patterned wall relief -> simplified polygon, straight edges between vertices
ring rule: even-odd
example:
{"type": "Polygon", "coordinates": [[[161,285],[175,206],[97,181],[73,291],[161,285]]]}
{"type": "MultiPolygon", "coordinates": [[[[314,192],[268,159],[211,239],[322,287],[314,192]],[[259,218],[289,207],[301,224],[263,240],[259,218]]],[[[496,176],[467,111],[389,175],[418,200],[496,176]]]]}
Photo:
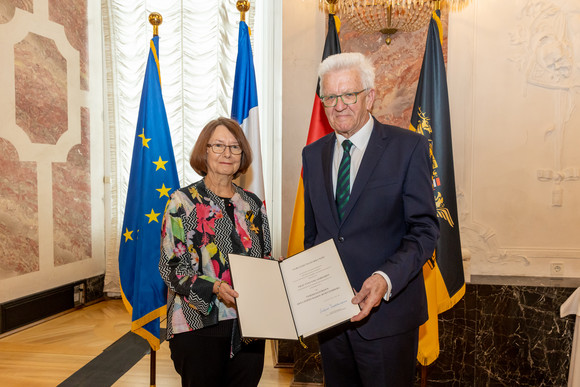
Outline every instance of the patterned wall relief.
{"type": "Polygon", "coordinates": [[[457,196],[458,208],[459,214],[460,234],[463,251],[464,271],[466,274],[466,279],[469,280],[469,276],[474,271],[478,274],[498,274],[497,265],[515,264],[520,267],[528,267],[531,263],[530,259],[524,254],[516,254],[506,249],[502,248],[498,238],[497,231],[490,226],[473,221],[470,211],[470,206],[469,201],[462,189],[457,189],[457,196]]]}
{"type": "Polygon", "coordinates": [[[580,245],[577,236],[579,224],[577,213],[580,208],[580,154],[577,150],[580,141],[578,99],[580,87],[580,1],[518,0],[507,2],[496,0],[476,0],[472,7],[452,14],[450,36],[450,64],[455,73],[449,74],[451,98],[456,97],[452,106],[452,121],[462,126],[455,155],[462,172],[458,177],[459,207],[462,245],[471,255],[471,275],[552,277],[551,264],[558,262],[566,266],[564,277],[578,277],[580,245]]]}
{"type": "Polygon", "coordinates": [[[473,222],[465,221],[461,224],[461,240],[463,246],[468,246],[471,265],[476,266],[477,274],[497,274],[495,265],[516,264],[519,266],[530,266],[530,259],[524,254],[517,254],[506,249],[501,248],[496,231],[491,227],[473,222]]]}
{"type": "Polygon", "coordinates": [[[1,81],[4,87],[0,94],[0,115],[4,118],[0,128],[3,165],[14,165],[7,171],[0,172],[3,205],[0,209],[0,228],[7,231],[0,238],[0,279],[33,271],[50,272],[54,267],[91,257],[91,193],[89,147],[90,130],[88,109],[82,107],[83,99],[82,90],[87,88],[87,10],[85,1],[0,1],[0,47],[1,81]]]}
{"type": "Polygon", "coordinates": [[[552,206],[561,207],[564,202],[564,183],[580,180],[580,167],[566,164],[565,147],[572,145],[566,142],[567,131],[579,130],[569,125],[571,116],[576,107],[577,89],[580,85],[580,44],[577,39],[580,34],[580,10],[576,2],[570,1],[526,0],[523,5],[520,17],[511,34],[511,42],[515,49],[512,59],[523,74],[528,85],[552,91],[552,106],[546,106],[546,109],[552,109],[554,117],[553,126],[537,129],[544,131],[548,151],[553,152],[553,165],[537,170],[538,181],[551,183],[553,187],[551,201],[552,206]]]}

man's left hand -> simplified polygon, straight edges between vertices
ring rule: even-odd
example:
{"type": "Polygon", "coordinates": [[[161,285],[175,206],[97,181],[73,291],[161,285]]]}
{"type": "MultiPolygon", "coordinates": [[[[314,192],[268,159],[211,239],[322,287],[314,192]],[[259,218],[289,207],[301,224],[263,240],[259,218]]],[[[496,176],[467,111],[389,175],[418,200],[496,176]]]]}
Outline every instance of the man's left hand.
{"type": "Polygon", "coordinates": [[[353,322],[359,321],[367,317],[373,308],[379,306],[388,289],[387,283],[381,275],[375,274],[365,280],[360,290],[352,300],[352,304],[358,304],[361,308],[361,312],[355,316],[352,317],[350,321],[353,322]]]}

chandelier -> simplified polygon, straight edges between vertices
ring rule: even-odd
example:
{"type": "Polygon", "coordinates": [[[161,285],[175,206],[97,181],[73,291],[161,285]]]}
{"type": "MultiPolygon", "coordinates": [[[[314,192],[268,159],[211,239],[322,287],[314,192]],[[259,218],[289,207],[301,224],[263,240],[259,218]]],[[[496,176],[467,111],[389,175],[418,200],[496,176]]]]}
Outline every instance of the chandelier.
{"type": "MultiPolygon", "coordinates": [[[[409,32],[419,30],[428,23],[434,9],[438,9],[440,5],[440,0],[324,0],[327,4],[330,12],[334,12],[337,4],[341,16],[345,18],[358,30],[362,32],[375,32],[379,31],[386,35],[385,43],[391,44],[391,36],[398,32],[409,32]]],[[[469,0],[448,0],[444,3],[450,4],[452,8],[456,9],[466,4],[469,0]]],[[[323,0],[319,0],[321,5],[323,0]]]]}

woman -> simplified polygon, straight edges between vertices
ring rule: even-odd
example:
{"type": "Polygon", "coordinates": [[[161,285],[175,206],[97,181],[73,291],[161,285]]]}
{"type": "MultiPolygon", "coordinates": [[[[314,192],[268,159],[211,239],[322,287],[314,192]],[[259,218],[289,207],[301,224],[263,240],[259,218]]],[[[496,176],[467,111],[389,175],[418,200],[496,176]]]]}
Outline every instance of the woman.
{"type": "Polygon", "coordinates": [[[227,118],[219,118],[208,123],[202,131],[192,151],[190,164],[203,179],[173,193],[167,205],[163,220],[161,256],[159,266],[161,275],[168,286],[167,331],[172,360],[184,386],[256,386],[261,378],[264,359],[264,340],[241,341],[240,337],[234,298],[239,295],[231,286],[228,253],[271,259],[271,243],[268,222],[262,200],[252,193],[244,190],[233,183],[233,179],[246,172],[252,161],[250,146],[237,122],[227,118]]]}

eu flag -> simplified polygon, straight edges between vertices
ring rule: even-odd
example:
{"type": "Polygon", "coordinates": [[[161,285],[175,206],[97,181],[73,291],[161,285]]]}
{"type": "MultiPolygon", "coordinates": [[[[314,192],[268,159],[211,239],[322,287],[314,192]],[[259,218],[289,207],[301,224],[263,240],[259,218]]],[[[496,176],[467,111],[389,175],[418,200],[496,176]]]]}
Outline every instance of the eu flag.
{"type": "Polygon", "coordinates": [[[166,286],[159,273],[158,266],[160,256],[161,222],[165,206],[171,192],[179,188],[179,182],[167,118],[161,90],[158,50],[159,36],[154,36],[150,43],[150,49],[142,92],[132,158],[130,174],[119,255],[119,267],[122,297],[126,307],[132,316],[131,330],[146,339],[154,351],[160,348],[160,318],[166,314],[166,286]]]}
{"type": "Polygon", "coordinates": [[[440,11],[436,10],[431,17],[426,45],[411,121],[410,129],[426,136],[429,140],[433,170],[433,187],[440,227],[440,237],[432,258],[424,265],[423,272],[427,295],[429,319],[420,329],[418,359],[422,365],[430,365],[439,356],[438,323],[438,314],[449,309],[462,298],[465,292],[465,284],[462,259],[456,197],[448,93],[442,46],[442,33],[440,11]]]}

